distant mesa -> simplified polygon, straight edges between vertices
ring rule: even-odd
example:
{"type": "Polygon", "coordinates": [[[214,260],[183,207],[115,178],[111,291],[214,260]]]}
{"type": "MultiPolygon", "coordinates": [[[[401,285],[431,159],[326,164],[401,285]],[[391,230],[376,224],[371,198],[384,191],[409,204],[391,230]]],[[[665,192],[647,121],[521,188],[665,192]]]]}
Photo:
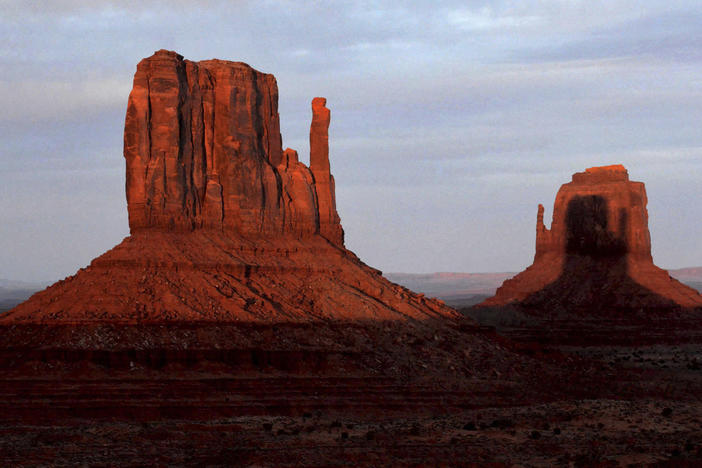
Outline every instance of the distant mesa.
{"type": "Polygon", "coordinates": [[[174,52],[161,50],[138,64],[127,108],[124,137],[124,155],[126,162],[126,194],[131,235],[74,275],[37,294],[2,316],[4,322],[137,322],[182,321],[301,322],[332,319],[363,319],[384,320],[458,317],[456,312],[442,304],[389,282],[344,247],[344,234],[336,208],[334,179],[330,172],[328,132],[331,117],[324,98],[313,98],[310,137],[310,168],[299,161],[296,150],[283,150],[278,111],[278,91],[275,78],[243,63],[219,60],[189,61],[174,52]]]}
{"type": "Polygon", "coordinates": [[[544,206],[538,206],[536,229],[536,251],[533,264],[513,278],[506,280],[493,296],[478,306],[497,306],[517,304],[531,310],[549,313],[574,312],[582,315],[617,312],[685,308],[702,306],[702,296],[695,290],[670,277],[668,273],[654,265],[651,254],[651,241],[648,227],[647,198],[644,183],[630,181],[627,170],[621,165],[589,168],[572,176],[572,181],[561,186],[554,204],[553,219],[549,230],[543,222],[544,206]]]}

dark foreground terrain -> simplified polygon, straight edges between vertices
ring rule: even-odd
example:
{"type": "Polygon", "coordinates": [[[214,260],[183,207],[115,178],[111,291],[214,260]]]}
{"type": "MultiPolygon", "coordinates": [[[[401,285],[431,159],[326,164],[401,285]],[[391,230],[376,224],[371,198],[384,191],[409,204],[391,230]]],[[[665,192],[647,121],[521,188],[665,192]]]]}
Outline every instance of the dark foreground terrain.
{"type": "Polygon", "coordinates": [[[625,342],[613,338],[588,343],[558,342],[531,337],[506,341],[487,328],[441,322],[414,324],[381,323],[278,325],[207,324],[42,326],[36,325],[3,325],[0,355],[0,456],[4,466],[141,466],[145,465],[344,466],[457,466],[488,463],[528,466],[613,466],[633,464],[698,465],[702,460],[702,332],[666,330],[665,338],[636,331],[638,339],[625,342]]]}

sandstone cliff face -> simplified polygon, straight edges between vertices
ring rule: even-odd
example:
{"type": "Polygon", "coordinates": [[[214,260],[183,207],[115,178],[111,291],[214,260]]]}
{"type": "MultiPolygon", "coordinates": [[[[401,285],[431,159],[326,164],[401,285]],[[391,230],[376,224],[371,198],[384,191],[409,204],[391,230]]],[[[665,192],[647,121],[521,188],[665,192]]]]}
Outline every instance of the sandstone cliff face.
{"type": "Polygon", "coordinates": [[[588,168],[585,172],[574,174],[571,182],[562,185],[555,199],[551,229],[546,228],[543,219],[544,206],[538,206],[536,230],[536,250],[534,263],[523,272],[505,282],[495,296],[480,304],[486,306],[518,303],[536,308],[556,307],[564,310],[577,309],[586,314],[587,310],[603,309],[693,307],[702,305],[702,297],[694,290],[671,278],[668,273],[652,264],[651,241],[648,227],[647,198],[644,183],[630,181],[626,169],[620,165],[588,168]]]}
{"type": "Polygon", "coordinates": [[[202,228],[210,228],[245,234],[261,234],[292,233],[300,235],[321,234],[337,245],[343,245],[343,233],[335,207],[333,179],[329,169],[327,129],[329,125],[329,112],[322,97],[314,100],[311,137],[312,172],[296,160],[291,163],[290,153],[283,153],[278,111],[278,92],[275,77],[259,72],[244,63],[216,60],[192,62],[173,52],[161,50],[138,64],[127,110],[124,139],[124,152],[127,168],[126,188],[131,232],[147,228],[185,231],[202,228]]]}
{"type": "Polygon", "coordinates": [[[139,63],[129,99],[125,125],[126,188],[131,236],[77,273],[39,293],[1,317],[0,322],[103,322],[218,321],[268,323],[343,320],[396,320],[459,319],[458,314],[443,304],[391,283],[343,247],[343,230],[335,207],[334,180],[330,172],[328,136],[330,112],[323,97],[312,101],[311,150],[310,168],[301,163],[294,149],[282,150],[277,107],[277,85],[273,76],[257,72],[246,64],[216,60],[190,62],[173,52],[160,51],[139,63]]]}

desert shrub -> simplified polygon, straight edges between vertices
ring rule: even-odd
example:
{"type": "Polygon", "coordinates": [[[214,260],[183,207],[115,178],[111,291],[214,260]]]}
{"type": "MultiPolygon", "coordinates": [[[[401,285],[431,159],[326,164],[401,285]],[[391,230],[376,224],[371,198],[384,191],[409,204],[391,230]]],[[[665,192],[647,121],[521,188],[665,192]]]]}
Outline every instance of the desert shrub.
{"type": "Polygon", "coordinates": [[[474,431],[478,428],[476,428],[476,424],[473,422],[468,422],[470,423],[466,423],[463,427],[464,430],[470,431],[474,431]]]}
{"type": "Polygon", "coordinates": [[[509,419],[504,418],[502,419],[497,419],[492,421],[491,426],[494,428],[504,429],[514,427],[514,423],[513,421],[509,419]]]}

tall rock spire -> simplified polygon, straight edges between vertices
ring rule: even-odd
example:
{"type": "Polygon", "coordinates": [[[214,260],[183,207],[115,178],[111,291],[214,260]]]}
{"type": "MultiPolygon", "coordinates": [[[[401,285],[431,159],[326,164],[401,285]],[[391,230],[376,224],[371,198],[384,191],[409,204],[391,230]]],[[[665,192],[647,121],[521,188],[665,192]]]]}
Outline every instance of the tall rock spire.
{"type": "Polygon", "coordinates": [[[328,132],[330,121],[330,111],[326,106],[326,99],[322,97],[315,97],[312,101],[312,121],[310,131],[310,169],[314,177],[317,190],[319,213],[319,231],[321,235],[337,245],[343,245],[343,230],[336,210],[335,191],[335,184],[334,179],[330,172],[328,132]]]}

